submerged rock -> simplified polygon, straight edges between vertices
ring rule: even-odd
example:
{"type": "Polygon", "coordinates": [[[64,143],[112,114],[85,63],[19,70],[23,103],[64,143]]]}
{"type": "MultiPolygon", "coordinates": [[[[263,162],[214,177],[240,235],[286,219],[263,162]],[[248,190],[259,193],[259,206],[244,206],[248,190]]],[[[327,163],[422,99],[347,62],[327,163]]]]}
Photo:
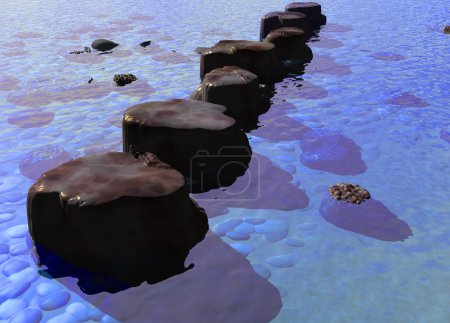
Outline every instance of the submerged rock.
{"type": "Polygon", "coordinates": [[[113,80],[116,84],[118,86],[124,86],[124,85],[132,83],[132,82],[137,80],[137,78],[135,75],[131,74],[115,74],[113,78],[113,80]]]}
{"type": "Polygon", "coordinates": [[[120,45],[112,41],[105,39],[97,39],[93,41],[91,45],[92,48],[101,51],[107,51],[112,49],[120,45]]]}
{"type": "Polygon", "coordinates": [[[360,186],[355,184],[339,183],[338,184],[331,186],[328,191],[333,198],[339,201],[355,204],[360,204],[370,198],[370,194],[367,190],[360,186]]]}

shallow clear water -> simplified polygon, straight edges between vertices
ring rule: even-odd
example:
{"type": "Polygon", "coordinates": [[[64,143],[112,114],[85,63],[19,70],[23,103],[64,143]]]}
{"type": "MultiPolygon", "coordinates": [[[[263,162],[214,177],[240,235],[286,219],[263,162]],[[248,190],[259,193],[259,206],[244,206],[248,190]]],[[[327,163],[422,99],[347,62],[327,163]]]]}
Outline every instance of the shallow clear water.
{"type": "MultiPolygon", "coordinates": [[[[126,321],[142,321],[149,312],[145,309],[162,304],[183,322],[199,322],[198,317],[213,318],[218,322],[231,322],[229,312],[241,313],[242,321],[309,322],[448,322],[450,318],[448,282],[450,278],[450,206],[448,195],[450,164],[449,74],[450,70],[450,36],[441,32],[449,22],[450,2],[435,0],[426,2],[405,0],[381,2],[320,1],[328,22],[310,45],[315,57],[300,80],[287,79],[278,85],[272,109],[260,118],[261,125],[268,125],[249,134],[261,198],[250,201],[208,201],[203,195],[194,196],[210,217],[209,243],[227,253],[228,257],[213,254],[214,262],[205,262],[205,272],[197,262],[195,269],[203,273],[192,278],[201,279],[203,295],[193,293],[162,300],[164,292],[146,298],[139,294],[112,294],[109,299],[89,298],[63,282],[38,275],[27,238],[26,199],[27,190],[41,172],[69,159],[100,151],[121,151],[121,118],[124,110],[134,104],[145,101],[188,97],[199,84],[199,58],[194,49],[200,46],[210,46],[222,39],[258,39],[260,16],[266,12],[282,10],[289,1],[172,1],[162,4],[143,1],[75,1],[3,1],[0,16],[0,107],[0,303],[0,319],[12,322],[118,320],[113,307],[121,302],[129,301],[126,321]],[[277,288],[282,305],[273,316],[264,314],[249,320],[253,305],[271,306],[272,296],[243,290],[233,281],[232,268],[243,269],[249,277],[260,275],[277,288]],[[342,210],[326,196],[327,187],[338,182],[356,183],[368,189],[372,196],[371,203],[342,210]],[[108,38],[121,44],[111,55],[68,55],[70,51],[81,50],[97,38],[108,38]],[[115,73],[134,73],[140,80],[123,88],[114,87],[112,78],[115,73]],[[213,280],[223,280],[230,287],[225,294],[213,289],[213,280]],[[309,137],[288,134],[297,127],[308,127],[309,137]],[[180,302],[188,298],[192,311],[182,312],[180,302]],[[153,40],[146,51],[137,45],[145,40],[153,40]],[[284,118],[276,126],[270,123],[280,116],[284,118]],[[213,295],[227,295],[229,299],[220,299],[213,295]]],[[[175,294],[183,280],[181,276],[168,279],[161,291],[175,294]]]]}

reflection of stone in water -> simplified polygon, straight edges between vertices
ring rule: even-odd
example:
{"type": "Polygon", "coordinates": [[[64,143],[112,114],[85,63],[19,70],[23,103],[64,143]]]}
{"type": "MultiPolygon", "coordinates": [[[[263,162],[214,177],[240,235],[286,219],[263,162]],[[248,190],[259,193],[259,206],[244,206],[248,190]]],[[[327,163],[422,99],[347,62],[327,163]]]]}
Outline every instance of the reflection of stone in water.
{"type": "Polygon", "coordinates": [[[115,57],[119,58],[131,56],[133,53],[133,51],[129,50],[122,50],[118,49],[120,50],[113,50],[111,54],[107,55],[110,57],[115,57]]]}
{"type": "Polygon", "coordinates": [[[217,189],[204,193],[192,195],[202,207],[204,207],[209,218],[218,216],[227,213],[229,208],[262,209],[271,209],[285,211],[291,211],[305,208],[309,203],[309,199],[305,192],[291,183],[293,178],[290,174],[274,165],[267,157],[253,153],[248,169],[243,176],[239,177],[234,184],[225,190],[217,189]]]}
{"type": "Polygon", "coordinates": [[[18,38],[25,39],[37,38],[40,38],[44,36],[42,33],[36,32],[21,32],[14,35],[18,38]]]}
{"type": "Polygon", "coordinates": [[[353,27],[344,25],[341,25],[333,23],[328,23],[328,24],[322,27],[321,30],[321,31],[328,32],[348,32],[353,30],[353,27]]]}
{"type": "Polygon", "coordinates": [[[163,54],[152,56],[152,60],[153,59],[157,61],[162,61],[168,63],[177,64],[189,62],[193,61],[187,56],[176,52],[175,52],[166,52],[163,54]]]}
{"type": "Polygon", "coordinates": [[[135,15],[134,16],[130,16],[127,18],[131,20],[146,21],[150,21],[154,19],[154,17],[146,15],[135,15]]]}
{"type": "Polygon", "coordinates": [[[429,105],[427,102],[420,98],[408,92],[404,92],[386,101],[387,104],[391,104],[396,105],[407,107],[425,107],[429,105]]]}
{"type": "Polygon", "coordinates": [[[251,132],[251,135],[254,135],[274,141],[284,141],[299,140],[306,132],[310,130],[309,128],[286,115],[282,114],[281,115],[269,117],[265,115],[260,119],[259,128],[251,132]]]}
{"type": "Polygon", "coordinates": [[[17,47],[24,47],[26,44],[22,41],[10,41],[12,42],[7,42],[2,44],[3,47],[8,47],[12,48],[17,47]]]}
{"type": "Polygon", "coordinates": [[[27,154],[25,158],[19,163],[19,167],[21,174],[31,179],[36,180],[40,177],[42,173],[57,166],[62,163],[70,160],[73,157],[61,147],[56,145],[47,145],[34,150],[27,154]]]}
{"type": "Polygon", "coordinates": [[[124,26],[135,23],[131,20],[125,19],[117,19],[115,20],[111,20],[107,23],[114,24],[124,26]]]}
{"type": "Polygon", "coordinates": [[[301,163],[310,168],[329,172],[341,175],[355,175],[363,173],[367,170],[367,166],[361,156],[361,148],[352,140],[335,131],[319,129],[313,129],[306,132],[300,139],[300,145],[302,152],[300,159],[301,163]]]}
{"type": "Polygon", "coordinates": [[[147,29],[143,29],[136,32],[136,33],[143,34],[159,34],[159,31],[155,29],[149,28],[145,28],[147,29]]]}
{"type": "Polygon", "coordinates": [[[439,134],[442,139],[448,142],[450,142],[450,126],[447,125],[446,128],[442,129],[439,134]]]}
{"type": "Polygon", "coordinates": [[[157,38],[160,41],[170,41],[174,40],[174,38],[168,35],[161,35],[161,36],[157,38]]]}
{"type": "Polygon", "coordinates": [[[343,44],[341,41],[334,39],[321,36],[320,36],[318,40],[319,41],[309,42],[308,45],[312,47],[317,47],[331,49],[338,48],[343,46],[343,44]]]}
{"type": "Polygon", "coordinates": [[[21,111],[16,113],[8,118],[8,123],[15,125],[21,128],[38,128],[49,124],[53,121],[54,117],[54,113],[50,112],[46,112],[40,109],[35,109],[33,110],[21,111]]]}
{"type": "Polygon", "coordinates": [[[80,35],[75,33],[73,34],[57,35],[50,38],[61,40],[76,40],[80,39],[80,35]]]}
{"type": "Polygon", "coordinates": [[[2,52],[2,55],[9,57],[20,56],[28,54],[28,52],[22,49],[19,49],[15,50],[11,50],[4,52],[2,52]]]}
{"type": "Polygon", "coordinates": [[[84,34],[89,32],[94,31],[96,30],[96,26],[92,25],[82,25],[84,26],[79,26],[75,28],[69,29],[68,31],[69,33],[80,34],[84,34]]]}
{"type": "MultiPolygon", "coordinates": [[[[69,102],[82,99],[96,99],[107,95],[112,91],[112,86],[108,86],[108,84],[96,83],[87,84],[85,85],[63,89],[60,91],[42,89],[31,91],[26,91],[26,93],[22,95],[8,96],[7,98],[8,102],[21,106],[36,107],[44,106],[54,102],[69,102]]],[[[72,56],[78,56],[77,54],[72,56]]]]}
{"type": "Polygon", "coordinates": [[[19,79],[18,79],[12,75],[3,74],[1,75],[0,76],[0,91],[10,91],[16,89],[19,82],[19,79]]]}
{"type": "Polygon", "coordinates": [[[359,205],[347,203],[343,203],[335,200],[331,197],[327,193],[321,203],[319,210],[320,215],[328,222],[340,228],[377,239],[384,241],[403,241],[412,235],[412,231],[406,222],[399,219],[381,202],[373,198],[359,205]]]}
{"type": "Polygon", "coordinates": [[[123,87],[119,87],[115,86],[112,88],[112,92],[113,91],[131,96],[135,96],[140,97],[149,95],[154,93],[155,89],[149,85],[148,86],[147,82],[140,80],[138,80],[134,82],[123,87]]]}
{"type": "Polygon", "coordinates": [[[295,99],[295,98],[316,99],[320,99],[324,98],[328,96],[328,92],[324,88],[317,86],[310,82],[305,80],[296,80],[288,79],[281,83],[279,83],[287,87],[277,87],[277,93],[281,94],[283,97],[295,99]]]}
{"type": "Polygon", "coordinates": [[[341,64],[337,64],[333,58],[329,56],[324,56],[316,55],[312,61],[312,62],[307,64],[305,69],[306,73],[320,73],[334,75],[347,75],[352,74],[352,70],[349,66],[341,64]]]}
{"type": "Polygon", "coordinates": [[[101,141],[88,146],[84,149],[84,153],[85,155],[115,151],[119,152],[122,151],[122,140],[111,141],[103,140],[101,141]]]}
{"type": "Polygon", "coordinates": [[[373,58],[378,60],[389,61],[398,61],[405,60],[405,57],[399,54],[392,53],[386,52],[376,52],[369,55],[373,58]]]}
{"type": "Polygon", "coordinates": [[[67,54],[63,54],[64,59],[71,62],[83,64],[97,64],[103,62],[105,59],[104,55],[96,55],[98,54],[93,52],[91,53],[85,53],[78,55],[70,55],[68,50],[67,54]]]}

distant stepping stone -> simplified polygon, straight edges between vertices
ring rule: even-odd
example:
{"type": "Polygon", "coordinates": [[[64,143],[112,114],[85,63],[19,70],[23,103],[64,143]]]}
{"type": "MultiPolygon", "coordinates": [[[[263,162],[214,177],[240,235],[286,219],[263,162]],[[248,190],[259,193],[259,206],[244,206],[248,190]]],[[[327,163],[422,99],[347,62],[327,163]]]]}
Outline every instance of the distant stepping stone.
{"type": "Polygon", "coordinates": [[[309,62],[312,60],[313,56],[312,50],[305,44],[306,38],[305,33],[302,29],[294,27],[283,27],[278,29],[273,30],[264,38],[263,42],[268,42],[274,44],[277,54],[280,59],[299,59],[305,62],[309,62]]]}
{"type": "Polygon", "coordinates": [[[190,249],[203,239],[209,228],[206,215],[189,196],[183,175],[151,154],[144,154],[140,159],[135,159],[130,153],[114,152],[85,156],[65,163],[48,171],[28,190],[28,216],[32,239],[41,263],[47,265],[51,270],[55,255],[69,263],[98,274],[108,276],[120,282],[134,286],[144,281],[154,282],[185,271],[184,262],[190,249]]]}
{"type": "Polygon", "coordinates": [[[257,75],[261,83],[273,83],[281,81],[284,76],[284,68],[282,63],[277,57],[275,49],[275,45],[269,43],[245,40],[221,40],[212,47],[207,50],[202,51],[200,63],[200,77],[202,81],[205,75],[215,69],[227,66],[236,66],[248,71],[257,75]]]}
{"type": "Polygon", "coordinates": [[[207,102],[179,99],[171,99],[173,100],[148,102],[132,106],[125,111],[123,125],[124,151],[136,154],[143,152],[151,152],[155,154],[163,161],[169,164],[191,180],[190,187],[192,192],[204,192],[210,189],[228,186],[235,182],[237,178],[245,173],[251,158],[251,149],[245,133],[239,129],[234,119],[222,114],[227,110],[224,106],[207,102]]]}
{"type": "Polygon", "coordinates": [[[261,42],[271,31],[284,27],[293,27],[302,29],[305,33],[304,38],[309,39],[312,35],[312,29],[310,23],[305,14],[294,12],[278,11],[270,12],[266,14],[261,17],[260,32],[260,38],[261,42]]]}
{"type": "Polygon", "coordinates": [[[151,41],[145,41],[143,42],[142,42],[139,44],[140,46],[145,48],[146,47],[150,45],[151,43],[151,41]]]}
{"type": "Polygon", "coordinates": [[[189,99],[194,100],[209,102],[222,105],[227,108],[225,114],[230,116],[240,122],[244,119],[250,119],[257,124],[257,116],[267,111],[270,106],[270,100],[263,95],[263,89],[256,74],[235,66],[226,66],[222,68],[215,69],[205,75],[201,84],[189,99]]]}
{"type": "Polygon", "coordinates": [[[97,39],[93,41],[91,45],[92,48],[101,51],[107,51],[112,49],[120,45],[112,41],[105,39],[97,39]]]}
{"type": "Polygon", "coordinates": [[[326,16],[321,13],[321,5],[317,3],[313,2],[295,2],[289,4],[285,7],[285,11],[292,12],[296,12],[305,14],[311,25],[314,29],[318,29],[321,25],[325,25],[327,20],[326,16]]]}

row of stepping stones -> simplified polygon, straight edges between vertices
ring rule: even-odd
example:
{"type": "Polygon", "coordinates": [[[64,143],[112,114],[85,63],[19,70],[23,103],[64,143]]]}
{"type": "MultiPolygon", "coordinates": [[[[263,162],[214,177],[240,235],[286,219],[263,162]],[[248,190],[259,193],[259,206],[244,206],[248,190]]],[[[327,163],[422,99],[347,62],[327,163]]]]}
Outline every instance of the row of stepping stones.
{"type": "MultiPolygon", "coordinates": [[[[123,152],[110,152],[85,156],[65,163],[44,173],[29,189],[27,201],[28,225],[39,263],[51,268],[57,258],[94,273],[109,277],[128,286],[136,286],[145,281],[153,283],[185,271],[184,262],[191,248],[204,239],[208,229],[207,214],[190,198],[189,193],[197,193],[230,185],[247,170],[252,152],[241,122],[249,116],[254,117],[266,111],[271,106],[266,90],[274,83],[282,80],[285,75],[283,59],[295,57],[305,62],[313,57],[305,43],[314,31],[327,21],[319,4],[310,2],[295,2],[287,6],[283,12],[271,12],[261,17],[260,41],[238,40],[223,40],[211,47],[201,51],[200,68],[201,84],[189,99],[175,99],[138,104],[126,109],[123,119],[123,152]]],[[[351,200],[347,193],[334,193],[344,199],[351,200]]],[[[357,201],[368,197],[364,194],[357,201]]]]}

